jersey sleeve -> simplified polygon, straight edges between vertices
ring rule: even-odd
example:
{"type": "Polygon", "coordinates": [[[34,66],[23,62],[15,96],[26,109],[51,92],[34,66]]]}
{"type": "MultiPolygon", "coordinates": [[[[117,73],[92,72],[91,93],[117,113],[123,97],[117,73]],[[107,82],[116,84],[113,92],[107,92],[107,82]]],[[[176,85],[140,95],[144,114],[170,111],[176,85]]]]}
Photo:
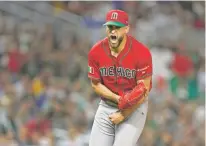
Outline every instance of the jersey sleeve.
{"type": "Polygon", "coordinates": [[[152,58],[150,51],[145,47],[144,47],[139,54],[137,62],[136,77],[136,79],[140,80],[152,75],[153,71],[152,58]]]}
{"type": "Polygon", "coordinates": [[[89,54],[88,57],[88,77],[92,79],[100,80],[100,75],[99,66],[97,61],[94,55],[95,54],[89,54]]]}

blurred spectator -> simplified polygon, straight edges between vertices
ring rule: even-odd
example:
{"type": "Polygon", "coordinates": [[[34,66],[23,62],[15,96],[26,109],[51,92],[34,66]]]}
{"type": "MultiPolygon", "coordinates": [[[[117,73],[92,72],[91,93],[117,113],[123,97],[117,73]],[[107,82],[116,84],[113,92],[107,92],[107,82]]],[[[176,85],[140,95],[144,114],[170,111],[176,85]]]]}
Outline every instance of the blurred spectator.
{"type": "Polygon", "coordinates": [[[23,130],[21,137],[22,135],[22,139],[26,144],[31,145],[41,145],[41,143],[45,145],[51,145],[51,122],[44,114],[40,113],[40,115],[36,115],[38,116],[34,119],[29,120],[25,125],[25,127],[21,129],[23,130]]]}
{"type": "Polygon", "coordinates": [[[20,52],[20,50],[15,42],[10,48],[8,54],[8,70],[13,73],[19,73],[22,66],[26,58],[25,58],[26,56],[20,52]]]}
{"type": "Polygon", "coordinates": [[[181,50],[177,50],[177,51],[174,56],[173,62],[171,64],[171,68],[176,75],[178,76],[185,77],[189,76],[189,74],[193,71],[194,67],[193,60],[188,56],[181,50]]]}
{"type": "Polygon", "coordinates": [[[21,68],[21,73],[25,75],[29,75],[31,79],[32,78],[33,78],[38,75],[43,68],[44,66],[44,61],[43,61],[41,53],[34,53],[27,56],[29,56],[29,60],[28,58],[27,60],[21,68]]]}

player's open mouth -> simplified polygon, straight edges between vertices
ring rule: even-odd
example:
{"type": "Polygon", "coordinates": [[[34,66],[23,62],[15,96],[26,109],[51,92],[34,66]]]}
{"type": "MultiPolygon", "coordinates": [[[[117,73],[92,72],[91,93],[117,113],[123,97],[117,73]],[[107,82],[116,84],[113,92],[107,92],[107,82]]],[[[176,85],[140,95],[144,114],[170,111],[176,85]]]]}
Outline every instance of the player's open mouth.
{"type": "Polygon", "coordinates": [[[111,37],[112,40],[116,40],[117,37],[113,35],[111,37]]]}
{"type": "Polygon", "coordinates": [[[116,43],[117,41],[117,36],[113,35],[111,35],[110,38],[111,43],[116,43]]]}

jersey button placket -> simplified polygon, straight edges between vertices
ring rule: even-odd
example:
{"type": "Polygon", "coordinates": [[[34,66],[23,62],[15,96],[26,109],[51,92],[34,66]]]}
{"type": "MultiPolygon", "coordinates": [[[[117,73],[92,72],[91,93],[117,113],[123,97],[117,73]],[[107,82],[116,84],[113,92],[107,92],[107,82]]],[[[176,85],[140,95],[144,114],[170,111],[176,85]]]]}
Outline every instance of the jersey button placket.
{"type": "Polygon", "coordinates": [[[118,76],[117,72],[117,68],[119,67],[119,63],[117,59],[116,61],[116,67],[115,71],[116,75],[116,87],[119,94],[119,85],[118,87],[119,83],[120,76],[118,76]]]}
{"type": "Polygon", "coordinates": [[[114,69],[115,84],[114,82],[115,86],[115,87],[117,91],[118,94],[118,83],[117,79],[118,81],[117,70],[116,72],[117,66],[117,60],[113,55],[112,58],[114,69]]]}

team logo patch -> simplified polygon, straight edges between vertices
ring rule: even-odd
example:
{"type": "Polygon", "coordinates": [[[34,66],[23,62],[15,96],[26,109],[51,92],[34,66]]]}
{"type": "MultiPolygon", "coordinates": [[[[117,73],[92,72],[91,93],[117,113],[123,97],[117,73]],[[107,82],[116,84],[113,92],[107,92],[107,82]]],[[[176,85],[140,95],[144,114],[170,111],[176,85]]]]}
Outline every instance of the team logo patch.
{"type": "Polygon", "coordinates": [[[88,67],[88,72],[92,74],[94,74],[94,68],[89,66],[88,67]]]}
{"type": "Polygon", "coordinates": [[[117,12],[113,12],[111,16],[111,19],[117,19],[118,17],[118,13],[117,12]]]}

